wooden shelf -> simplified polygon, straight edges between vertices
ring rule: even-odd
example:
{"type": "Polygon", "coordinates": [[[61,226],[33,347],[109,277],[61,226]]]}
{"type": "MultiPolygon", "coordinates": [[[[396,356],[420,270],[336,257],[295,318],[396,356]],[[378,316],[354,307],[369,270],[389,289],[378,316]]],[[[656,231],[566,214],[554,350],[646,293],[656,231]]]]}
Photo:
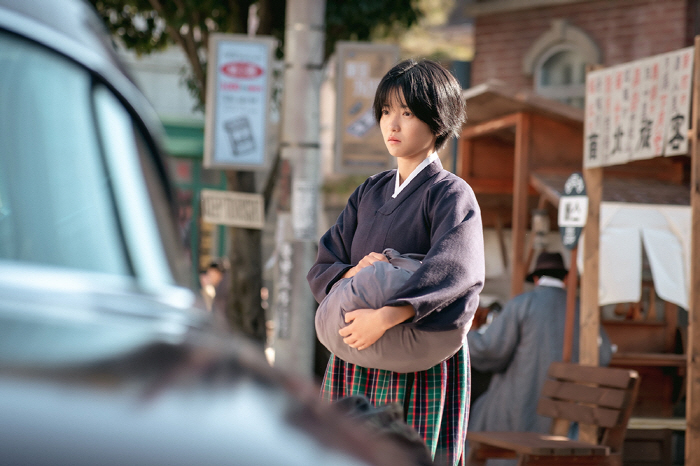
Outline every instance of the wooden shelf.
{"type": "Polygon", "coordinates": [[[642,366],[665,367],[685,367],[687,363],[686,354],[661,353],[629,352],[618,352],[612,355],[611,365],[618,366],[642,366]]]}

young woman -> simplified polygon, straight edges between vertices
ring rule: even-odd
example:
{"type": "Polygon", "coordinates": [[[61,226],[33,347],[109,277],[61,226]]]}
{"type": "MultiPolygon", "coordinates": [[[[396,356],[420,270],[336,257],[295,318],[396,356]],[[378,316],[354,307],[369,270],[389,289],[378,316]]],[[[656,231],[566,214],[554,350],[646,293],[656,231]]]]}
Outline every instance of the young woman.
{"type": "MultiPolygon", "coordinates": [[[[397,168],[370,177],[354,191],[336,223],[320,240],[317,259],[307,277],[315,297],[320,303],[335,283],[378,261],[387,260],[381,251],[390,247],[401,253],[426,254],[422,264],[399,291],[378,309],[359,309],[345,314],[347,326],[339,331],[350,347],[360,352],[374,343],[392,326],[403,325],[438,332],[470,325],[484,281],[484,254],[480,210],[473,192],[466,182],[442,168],[437,152],[451,136],[459,136],[465,117],[460,85],[451,74],[435,62],[406,60],[393,67],[380,82],[374,99],[374,111],[389,153],[396,158],[397,168]]],[[[423,372],[404,373],[361,367],[331,356],[323,382],[322,397],[330,402],[351,395],[365,395],[375,406],[392,402],[403,403],[407,423],[420,433],[434,457],[450,465],[462,464],[469,403],[469,362],[467,349],[463,347],[454,356],[423,372]]]]}

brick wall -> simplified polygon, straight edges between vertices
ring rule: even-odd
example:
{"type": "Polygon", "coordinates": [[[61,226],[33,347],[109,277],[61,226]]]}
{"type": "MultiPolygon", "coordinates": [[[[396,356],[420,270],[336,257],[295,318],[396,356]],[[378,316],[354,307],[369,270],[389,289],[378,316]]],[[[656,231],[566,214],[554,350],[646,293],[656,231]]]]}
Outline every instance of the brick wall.
{"type": "Polygon", "coordinates": [[[522,65],[524,54],[540,36],[549,30],[553,19],[564,19],[586,32],[596,43],[601,51],[603,64],[608,66],[693,45],[688,32],[691,21],[687,0],[595,0],[563,5],[488,15],[475,19],[475,55],[472,65],[472,85],[480,84],[489,79],[498,79],[518,89],[533,88],[532,77],[523,74],[522,65]]]}

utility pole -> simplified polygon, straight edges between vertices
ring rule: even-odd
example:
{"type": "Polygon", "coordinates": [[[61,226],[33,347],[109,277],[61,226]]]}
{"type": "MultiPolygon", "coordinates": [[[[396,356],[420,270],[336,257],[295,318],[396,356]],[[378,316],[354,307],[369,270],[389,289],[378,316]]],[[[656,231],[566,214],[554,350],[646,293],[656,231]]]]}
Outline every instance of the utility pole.
{"type": "Polygon", "coordinates": [[[314,314],[316,305],[306,280],[306,275],[316,257],[318,199],[320,186],[320,132],[319,107],[324,51],[324,36],[325,0],[286,0],[285,48],[284,57],[285,62],[282,119],[280,187],[280,210],[278,214],[277,265],[274,295],[276,315],[275,366],[307,376],[312,376],[315,339],[314,314]]]}

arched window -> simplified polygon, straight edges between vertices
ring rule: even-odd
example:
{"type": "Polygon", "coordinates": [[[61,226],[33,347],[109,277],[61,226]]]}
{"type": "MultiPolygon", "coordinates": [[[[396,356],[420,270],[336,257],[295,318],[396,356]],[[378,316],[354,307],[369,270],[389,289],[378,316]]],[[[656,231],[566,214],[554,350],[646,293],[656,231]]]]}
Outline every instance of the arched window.
{"type": "Polygon", "coordinates": [[[576,107],[583,108],[585,91],[585,73],[586,65],[600,63],[600,52],[594,41],[582,30],[569,24],[564,19],[552,20],[551,28],[537,39],[526,53],[523,59],[523,69],[524,73],[533,77],[535,92],[546,97],[563,102],[576,107]]]}
{"type": "Polygon", "coordinates": [[[553,47],[539,60],[534,72],[535,91],[541,95],[580,108],[584,107],[586,59],[580,52],[567,44],[553,47]]]}

